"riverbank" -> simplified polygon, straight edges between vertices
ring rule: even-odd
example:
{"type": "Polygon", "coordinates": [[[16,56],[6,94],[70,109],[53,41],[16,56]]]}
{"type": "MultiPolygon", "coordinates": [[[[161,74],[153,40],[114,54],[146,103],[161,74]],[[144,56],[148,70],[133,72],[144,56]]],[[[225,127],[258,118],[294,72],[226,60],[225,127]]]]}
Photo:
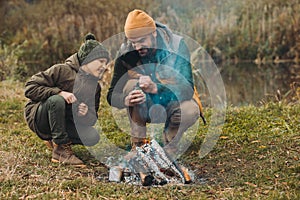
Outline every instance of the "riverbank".
{"type": "MultiPolygon", "coordinates": [[[[201,127],[191,146],[180,160],[195,174],[195,183],[188,185],[178,185],[148,188],[107,182],[108,169],[92,157],[86,149],[82,147],[74,146],[74,151],[87,165],[86,169],[81,169],[50,163],[51,153],[37,136],[29,130],[23,118],[23,108],[26,101],[23,95],[23,84],[7,81],[0,83],[0,121],[1,125],[0,132],[0,199],[263,199],[299,199],[300,161],[300,125],[299,121],[300,111],[300,103],[295,103],[291,105],[281,102],[267,102],[259,107],[252,106],[234,107],[228,107],[222,133],[213,151],[203,158],[199,158],[198,151],[209,125],[201,127]],[[97,177],[103,177],[100,181],[97,177]]],[[[103,129],[120,146],[125,146],[128,142],[116,137],[122,135],[109,114],[110,110],[103,97],[100,116],[106,115],[105,119],[100,119],[100,123],[103,129]]],[[[208,117],[210,112],[206,110],[208,117]]]]}

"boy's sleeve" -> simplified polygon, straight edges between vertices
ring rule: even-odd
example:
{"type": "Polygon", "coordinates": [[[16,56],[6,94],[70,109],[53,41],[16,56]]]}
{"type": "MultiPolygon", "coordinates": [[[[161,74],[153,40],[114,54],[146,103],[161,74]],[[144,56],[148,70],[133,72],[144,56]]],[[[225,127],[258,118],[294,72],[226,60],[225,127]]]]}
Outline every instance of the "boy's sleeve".
{"type": "Polygon", "coordinates": [[[58,66],[54,66],[42,72],[40,72],[32,76],[28,82],[26,82],[25,87],[25,96],[30,99],[34,101],[41,101],[45,100],[51,96],[57,94],[62,90],[56,86],[57,79],[58,79],[57,75],[60,74],[60,69],[58,66]]]}

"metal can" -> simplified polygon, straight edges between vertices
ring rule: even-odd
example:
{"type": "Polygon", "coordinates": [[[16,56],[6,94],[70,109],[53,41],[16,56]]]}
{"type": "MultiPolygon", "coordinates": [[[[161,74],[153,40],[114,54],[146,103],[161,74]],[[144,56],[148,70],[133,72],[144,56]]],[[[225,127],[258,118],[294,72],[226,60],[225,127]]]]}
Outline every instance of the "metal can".
{"type": "Polygon", "coordinates": [[[111,167],[109,171],[109,181],[116,182],[121,182],[123,175],[123,169],[119,166],[113,166],[115,167],[111,167]]]}

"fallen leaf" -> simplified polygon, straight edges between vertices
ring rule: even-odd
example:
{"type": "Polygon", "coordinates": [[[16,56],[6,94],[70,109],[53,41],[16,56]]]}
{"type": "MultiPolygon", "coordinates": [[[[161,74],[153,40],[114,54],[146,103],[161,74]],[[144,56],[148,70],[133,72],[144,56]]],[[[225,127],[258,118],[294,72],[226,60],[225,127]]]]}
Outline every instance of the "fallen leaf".
{"type": "Polygon", "coordinates": [[[220,136],[220,139],[228,139],[230,137],[224,136],[220,136]]]}
{"type": "Polygon", "coordinates": [[[263,145],[262,145],[258,147],[261,149],[263,149],[267,147],[263,145]]]}
{"type": "Polygon", "coordinates": [[[245,184],[253,187],[257,187],[257,185],[249,182],[245,182],[245,184]]]}

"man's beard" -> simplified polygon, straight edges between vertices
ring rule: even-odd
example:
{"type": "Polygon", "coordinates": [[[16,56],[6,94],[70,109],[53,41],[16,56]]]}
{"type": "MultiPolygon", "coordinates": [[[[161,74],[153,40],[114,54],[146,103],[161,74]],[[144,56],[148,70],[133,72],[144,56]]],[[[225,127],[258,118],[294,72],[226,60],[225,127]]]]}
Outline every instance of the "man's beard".
{"type": "Polygon", "coordinates": [[[141,57],[145,57],[150,56],[155,52],[156,43],[156,39],[152,34],[151,37],[151,44],[153,44],[149,47],[142,47],[142,48],[138,50],[138,52],[141,57]]]}
{"type": "Polygon", "coordinates": [[[143,48],[139,50],[138,51],[139,55],[142,57],[146,57],[152,55],[153,49],[154,48],[143,48]]]}

